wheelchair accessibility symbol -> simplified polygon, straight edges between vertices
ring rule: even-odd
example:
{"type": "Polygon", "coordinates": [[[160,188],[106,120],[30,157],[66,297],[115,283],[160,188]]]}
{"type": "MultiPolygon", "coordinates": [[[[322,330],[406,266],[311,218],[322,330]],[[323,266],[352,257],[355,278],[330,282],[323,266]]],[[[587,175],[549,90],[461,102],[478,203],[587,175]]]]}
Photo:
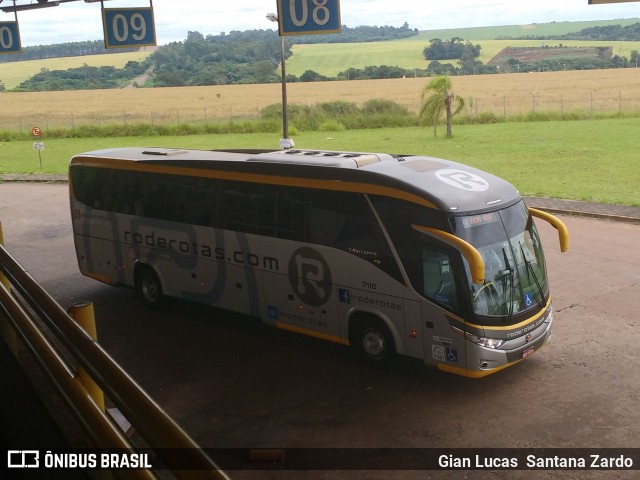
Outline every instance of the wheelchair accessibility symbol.
{"type": "Polygon", "coordinates": [[[458,362],[458,358],[457,349],[449,347],[447,347],[446,350],[446,355],[447,361],[452,362],[458,362]]]}
{"type": "Polygon", "coordinates": [[[529,294],[525,294],[524,299],[524,303],[526,308],[528,308],[532,306],[533,304],[533,300],[529,294]]]}

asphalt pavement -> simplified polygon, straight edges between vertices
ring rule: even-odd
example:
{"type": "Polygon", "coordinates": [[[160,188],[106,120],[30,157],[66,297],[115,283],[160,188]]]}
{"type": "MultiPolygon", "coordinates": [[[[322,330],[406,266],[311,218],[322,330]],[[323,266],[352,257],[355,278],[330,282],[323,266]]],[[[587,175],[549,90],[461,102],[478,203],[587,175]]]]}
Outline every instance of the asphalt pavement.
{"type": "MultiPolygon", "coordinates": [[[[609,204],[603,204],[580,201],[538,197],[530,197],[525,197],[526,204],[532,207],[541,209],[552,213],[607,219],[614,221],[633,223],[640,223],[640,207],[609,204]]],[[[0,182],[67,182],[67,175],[42,174],[32,174],[28,175],[14,174],[4,174],[0,176],[0,182]]]]}
{"type": "MultiPolygon", "coordinates": [[[[252,320],[215,309],[175,302],[162,309],[147,309],[129,290],[112,288],[79,274],[76,261],[64,178],[31,176],[12,180],[54,182],[37,186],[15,183],[0,186],[0,212],[10,253],[62,306],[88,301],[94,304],[101,345],[198,444],[208,448],[283,448],[290,463],[297,449],[343,449],[361,454],[368,447],[390,452],[403,449],[513,447],[535,454],[540,448],[593,449],[604,457],[608,448],[636,448],[640,446],[640,352],[640,328],[636,301],[640,296],[640,259],[637,254],[640,223],[639,210],[536,198],[527,199],[530,205],[543,209],[625,220],[621,223],[559,214],[571,233],[571,250],[562,254],[557,247],[557,232],[545,222],[538,222],[553,291],[554,335],[546,347],[518,365],[478,381],[424,368],[421,363],[404,359],[387,369],[374,369],[356,360],[345,347],[275,329],[262,328],[252,320]]],[[[232,479],[352,479],[386,480],[484,478],[490,475],[511,480],[636,479],[637,471],[603,471],[552,470],[540,471],[381,471],[331,470],[233,471],[232,479]]],[[[42,451],[57,445],[49,437],[36,442],[35,432],[46,433],[34,407],[19,398],[25,395],[9,372],[0,350],[0,374],[12,388],[0,397],[0,409],[12,422],[0,420],[0,447],[20,448],[8,428],[13,425],[18,434],[31,433],[28,446],[43,445],[42,451]],[[24,417],[17,414],[15,404],[24,405],[24,417]]],[[[57,414],[65,404],[46,390],[43,397],[57,414]]],[[[83,439],[70,441],[73,449],[84,445],[83,439]]],[[[65,480],[72,471],[60,470],[65,480]]],[[[65,427],[78,422],[61,422],[65,427]]]]}

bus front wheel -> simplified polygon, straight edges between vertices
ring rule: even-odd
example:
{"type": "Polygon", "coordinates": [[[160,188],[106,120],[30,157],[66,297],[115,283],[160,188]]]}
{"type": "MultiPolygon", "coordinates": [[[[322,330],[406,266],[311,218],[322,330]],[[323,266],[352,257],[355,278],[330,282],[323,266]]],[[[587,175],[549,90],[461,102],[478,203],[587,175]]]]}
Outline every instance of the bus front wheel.
{"type": "Polygon", "coordinates": [[[136,273],[136,290],[137,294],[143,301],[146,305],[153,308],[157,307],[161,304],[163,296],[161,283],[156,273],[149,267],[139,267],[139,269],[136,273]]]}
{"type": "Polygon", "coordinates": [[[385,366],[389,364],[395,356],[396,351],[393,338],[387,326],[381,321],[377,319],[368,319],[359,323],[354,345],[362,357],[370,364],[376,366],[385,366]]]}

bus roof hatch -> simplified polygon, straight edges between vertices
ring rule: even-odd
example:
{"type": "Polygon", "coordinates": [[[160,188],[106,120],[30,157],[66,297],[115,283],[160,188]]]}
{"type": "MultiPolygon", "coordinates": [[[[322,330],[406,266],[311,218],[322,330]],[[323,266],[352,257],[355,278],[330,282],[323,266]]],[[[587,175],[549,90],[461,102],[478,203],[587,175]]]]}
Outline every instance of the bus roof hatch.
{"type": "Polygon", "coordinates": [[[295,149],[297,150],[284,150],[260,154],[250,158],[246,161],[253,162],[278,163],[349,168],[360,168],[383,161],[395,160],[391,155],[383,154],[348,152],[305,150],[295,149]]]}

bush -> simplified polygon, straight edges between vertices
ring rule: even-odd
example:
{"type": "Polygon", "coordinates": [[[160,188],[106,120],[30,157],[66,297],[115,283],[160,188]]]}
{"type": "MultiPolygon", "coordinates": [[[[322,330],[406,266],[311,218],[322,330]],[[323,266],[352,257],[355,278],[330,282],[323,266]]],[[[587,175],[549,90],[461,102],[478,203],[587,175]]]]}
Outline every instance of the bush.
{"type": "Polygon", "coordinates": [[[334,121],[326,121],[319,125],[318,130],[324,132],[329,132],[342,131],[346,130],[345,126],[340,122],[334,121]]]}
{"type": "Polygon", "coordinates": [[[376,114],[399,115],[410,115],[408,108],[391,100],[381,99],[372,99],[364,102],[362,109],[366,114],[376,114]]]}
{"type": "Polygon", "coordinates": [[[478,115],[467,114],[459,116],[453,118],[453,123],[459,125],[468,125],[489,124],[493,124],[501,122],[505,120],[499,118],[492,112],[483,112],[478,115]]]}
{"type": "MultiPolygon", "coordinates": [[[[315,131],[332,132],[346,130],[392,127],[400,128],[420,125],[417,118],[407,107],[390,100],[372,98],[359,107],[353,102],[338,101],[309,105],[292,104],[288,106],[289,132],[292,136],[301,131],[315,131]]],[[[97,138],[131,136],[146,136],[245,133],[281,133],[282,125],[282,104],[273,104],[262,108],[258,119],[238,120],[226,120],[218,122],[169,124],[160,122],[93,125],[81,125],[75,128],[52,128],[45,131],[45,138],[97,138]]],[[[460,125],[492,124],[502,122],[528,122],[574,120],[601,118],[640,117],[640,112],[591,112],[583,110],[565,112],[539,111],[505,117],[491,112],[483,112],[475,115],[468,109],[465,114],[453,117],[453,123],[460,125]]],[[[30,132],[5,131],[0,133],[0,142],[31,140],[30,132]]]]}
{"type": "Polygon", "coordinates": [[[272,104],[265,107],[259,111],[259,115],[261,119],[276,119],[281,118],[282,112],[282,104],[272,104]]]}
{"type": "Polygon", "coordinates": [[[341,101],[336,101],[330,102],[321,103],[317,105],[318,109],[323,113],[332,116],[337,116],[352,115],[358,113],[358,108],[356,104],[351,102],[341,101]]]}

